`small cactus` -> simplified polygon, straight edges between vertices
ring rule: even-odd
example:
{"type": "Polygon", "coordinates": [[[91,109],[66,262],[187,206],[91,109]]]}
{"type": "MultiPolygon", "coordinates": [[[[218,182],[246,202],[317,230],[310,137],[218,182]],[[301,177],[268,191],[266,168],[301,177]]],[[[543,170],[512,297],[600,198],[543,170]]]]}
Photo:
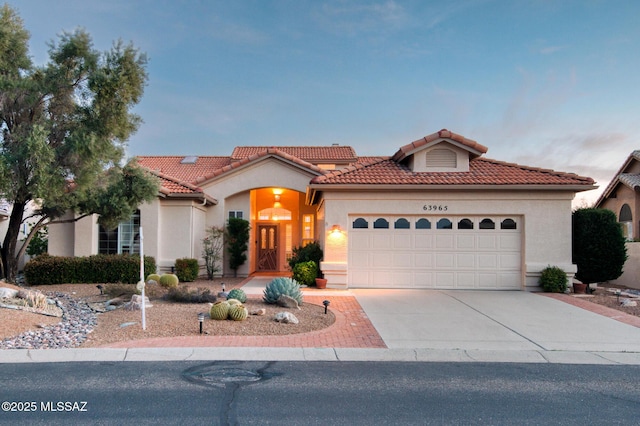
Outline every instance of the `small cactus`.
{"type": "Polygon", "coordinates": [[[156,274],[151,274],[149,275],[148,275],[146,280],[147,284],[149,281],[154,281],[155,283],[159,283],[160,279],[160,275],[156,274]]]}
{"type": "Polygon", "coordinates": [[[242,321],[248,318],[248,311],[244,305],[240,304],[235,304],[230,306],[229,310],[228,315],[229,318],[235,321],[242,321]]]}
{"type": "Polygon", "coordinates": [[[214,303],[210,310],[210,315],[211,319],[218,320],[226,320],[228,316],[230,307],[229,303],[226,301],[219,301],[214,303]]]}
{"type": "Polygon", "coordinates": [[[245,303],[247,299],[246,293],[241,289],[237,288],[236,289],[232,289],[228,294],[228,299],[236,299],[240,301],[241,303],[245,303]]]}
{"type": "Polygon", "coordinates": [[[158,283],[163,287],[168,288],[177,288],[179,283],[179,281],[178,277],[174,274],[170,274],[166,273],[168,274],[162,274],[159,279],[158,283]]]}
{"type": "Polygon", "coordinates": [[[240,301],[236,299],[231,298],[227,300],[227,303],[230,305],[234,305],[241,304],[241,302],[240,301]]]}

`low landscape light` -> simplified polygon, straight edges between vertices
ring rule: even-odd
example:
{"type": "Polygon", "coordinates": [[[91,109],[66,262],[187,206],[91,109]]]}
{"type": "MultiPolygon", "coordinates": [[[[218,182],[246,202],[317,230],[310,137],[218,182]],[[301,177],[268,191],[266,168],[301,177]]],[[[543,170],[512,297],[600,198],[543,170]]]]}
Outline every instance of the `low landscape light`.
{"type": "Polygon", "coordinates": [[[327,314],[329,303],[330,305],[330,301],[329,300],[325,300],[322,302],[325,308],[325,312],[324,310],[325,315],[327,314]]]}
{"type": "Polygon", "coordinates": [[[200,334],[203,334],[203,325],[205,314],[202,312],[198,313],[199,330],[200,334]]]}

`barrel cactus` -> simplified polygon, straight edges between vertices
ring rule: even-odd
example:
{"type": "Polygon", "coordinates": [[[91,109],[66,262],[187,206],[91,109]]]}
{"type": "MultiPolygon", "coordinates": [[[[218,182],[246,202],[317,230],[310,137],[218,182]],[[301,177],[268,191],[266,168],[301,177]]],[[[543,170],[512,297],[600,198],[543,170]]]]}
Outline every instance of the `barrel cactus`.
{"type": "Polygon", "coordinates": [[[238,289],[232,289],[228,294],[228,299],[235,299],[241,302],[241,303],[245,303],[247,299],[247,297],[245,293],[242,289],[236,288],[238,289]]]}
{"type": "Polygon", "coordinates": [[[151,274],[147,276],[146,282],[154,281],[155,283],[159,283],[160,279],[160,275],[156,274],[151,274]]]}
{"type": "Polygon", "coordinates": [[[231,298],[227,300],[227,303],[230,305],[235,305],[243,303],[237,299],[236,299],[231,298]]]}
{"type": "Polygon", "coordinates": [[[263,297],[263,301],[270,304],[275,304],[281,295],[286,295],[295,299],[300,306],[302,303],[302,293],[299,285],[294,279],[283,277],[279,277],[274,279],[266,286],[263,297]]]}
{"type": "Polygon", "coordinates": [[[242,321],[248,318],[248,311],[246,307],[243,306],[245,305],[239,304],[235,304],[230,306],[229,310],[228,315],[229,318],[235,321],[242,321]]]}
{"type": "Polygon", "coordinates": [[[176,288],[178,287],[179,281],[178,277],[174,274],[170,274],[166,273],[168,274],[162,274],[159,279],[159,283],[162,287],[169,288],[176,288]]]}
{"type": "Polygon", "coordinates": [[[211,319],[218,320],[226,320],[228,316],[230,307],[229,303],[226,301],[218,301],[212,305],[210,311],[210,315],[211,319]]]}

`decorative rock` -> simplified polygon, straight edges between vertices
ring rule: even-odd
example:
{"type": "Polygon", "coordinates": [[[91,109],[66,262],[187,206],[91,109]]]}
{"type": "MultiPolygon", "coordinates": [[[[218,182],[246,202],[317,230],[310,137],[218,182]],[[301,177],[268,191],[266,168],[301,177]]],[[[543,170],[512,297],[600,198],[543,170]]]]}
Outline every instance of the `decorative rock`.
{"type": "Polygon", "coordinates": [[[276,300],[277,305],[282,307],[296,309],[301,309],[298,304],[297,300],[287,295],[282,295],[276,300]]]}
{"type": "Polygon", "coordinates": [[[637,302],[633,300],[629,299],[622,299],[621,302],[621,306],[628,307],[633,307],[637,306],[637,302]]]}
{"type": "Polygon", "coordinates": [[[275,319],[277,322],[281,322],[287,324],[297,324],[300,322],[299,321],[295,315],[289,312],[280,312],[275,315],[275,319]]]}
{"type": "Polygon", "coordinates": [[[127,301],[122,297],[116,297],[118,298],[111,299],[105,302],[105,306],[119,306],[125,304],[127,301]]]}
{"type": "Polygon", "coordinates": [[[266,309],[262,308],[260,309],[256,309],[250,312],[250,315],[260,316],[264,316],[266,313],[266,309]]]}
{"type": "Polygon", "coordinates": [[[0,287],[0,298],[14,298],[18,295],[18,290],[4,287],[0,287]]]}
{"type": "MultiPolygon", "coordinates": [[[[136,310],[141,310],[142,300],[142,299],[141,295],[133,294],[135,295],[132,295],[131,301],[124,304],[124,308],[131,311],[136,310]]],[[[148,297],[145,296],[145,308],[149,308],[153,306],[150,302],[148,297]]]]}

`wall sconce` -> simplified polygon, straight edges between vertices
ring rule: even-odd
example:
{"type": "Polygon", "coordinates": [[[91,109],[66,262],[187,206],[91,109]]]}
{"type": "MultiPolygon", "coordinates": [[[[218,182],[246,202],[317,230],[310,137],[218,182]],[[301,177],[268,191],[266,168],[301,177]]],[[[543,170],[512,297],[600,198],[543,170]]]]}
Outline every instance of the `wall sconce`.
{"type": "Polygon", "coordinates": [[[331,227],[330,232],[333,235],[338,235],[342,233],[342,229],[341,229],[340,225],[335,224],[331,227]]]}
{"type": "Polygon", "coordinates": [[[279,194],[274,194],[274,196],[275,202],[279,202],[281,198],[281,195],[279,194]]]}

